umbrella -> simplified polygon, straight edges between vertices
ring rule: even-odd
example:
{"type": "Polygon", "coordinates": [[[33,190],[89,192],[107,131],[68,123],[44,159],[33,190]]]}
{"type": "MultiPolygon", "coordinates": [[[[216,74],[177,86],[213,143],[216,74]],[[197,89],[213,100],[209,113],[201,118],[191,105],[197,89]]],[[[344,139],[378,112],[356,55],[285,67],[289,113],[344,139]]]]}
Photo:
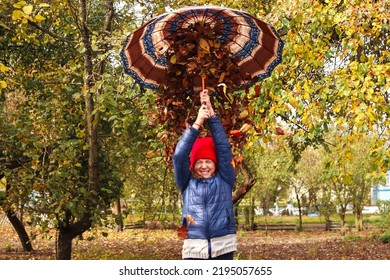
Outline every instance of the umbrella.
{"type": "Polygon", "coordinates": [[[128,36],[125,44],[121,52],[121,56],[125,71],[142,87],[156,90],[162,85],[175,84],[176,80],[180,85],[195,90],[205,88],[205,84],[222,83],[228,82],[235,90],[247,87],[269,76],[274,69],[281,61],[282,51],[284,44],[273,27],[250,14],[242,11],[216,6],[190,6],[166,13],[152,19],[128,36]],[[214,57],[206,59],[205,54],[214,57]],[[180,76],[184,70],[187,76],[180,76]],[[177,75],[173,82],[171,77],[177,75]],[[228,55],[229,63],[225,62],[228,55]]]}

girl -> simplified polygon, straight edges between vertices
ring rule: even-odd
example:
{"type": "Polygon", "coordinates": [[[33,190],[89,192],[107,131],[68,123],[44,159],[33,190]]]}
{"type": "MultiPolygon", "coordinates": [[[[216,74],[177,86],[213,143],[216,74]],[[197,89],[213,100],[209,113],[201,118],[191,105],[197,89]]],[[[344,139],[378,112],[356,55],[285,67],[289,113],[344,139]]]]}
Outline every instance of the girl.
{"type": "Polygon", "coordinates": [[[235,172],[231,164],[232,156],[231,147],[219,117],[214,112],[207,90],[203,90],[200,94],[201,105],[195,123],[184,132],[176,146],[173,158],[175,180],[183,198],[182,223],[189,231],[183,244],[182,255],[183,259],[225,259],[232,260],[237,247],[236,232],[232,198],[232,193],[235,180],[235,172]],[[212,137],[198,137],[203,124],[207,124],[212,137]]]}

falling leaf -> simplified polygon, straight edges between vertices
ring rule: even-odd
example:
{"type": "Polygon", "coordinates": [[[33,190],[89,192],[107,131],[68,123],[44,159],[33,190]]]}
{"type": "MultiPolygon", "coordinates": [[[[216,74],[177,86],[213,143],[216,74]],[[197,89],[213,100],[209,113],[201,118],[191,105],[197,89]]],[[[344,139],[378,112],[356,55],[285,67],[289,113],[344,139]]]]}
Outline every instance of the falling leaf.
{"type": "Polygon", "coordinates": [[[179,239],[183,240],[187,238],[188,234],[188,228],[186,226],[182,226],[177,229],[177,234],[179,238],[179,239]]]}
{"type": "Polygon", "coordinates": [[[248,131],[251,127],[251,125],[247,123],[244,123],[241,127],[239,131],[242,133],[248,132],[248,131]]]}
{"type": "Polygon", "coordinates": [[[170,63],[175,64],[176,64],[177,60],[175,55],[173,55],[170,59],[170,63]]]}
{"type": "Polygon", "coordinates": [[[194,224],[195,224],[195,221],[193,217],[189,214],[187,214],[186,217],[189,225],[194,224]]]}
{"type": "Polygon", "coordinates": [[[284,135],[285,133],[283,129],[279,127],[277,127],[276,130],[276,134],[279,135],[284,135]]]}
{"type": "Polygon", "coordinates": [[[249,115],[249,111],[246,109],[242,111],[239,116],[239,119],[244,119],[248,117],[249,115]]]}
{"type": "Polygon", "coordinates": [[[230,129],[229,134],[234,136],[238,138],[240,138],[242,135],[240,131],[238,130],[231,130],[230,129]]]}
{"type": "Polygon", "coordinates": [[[199,49],[200,47],[199,51],[200,51],[208,53],[210,52],[210,45],[208,41],[208,40],[201,38],[199,41],[199,49]]]}
{"type": "Polygon", "coordinates": [[[259,97],[261,94],[261,86],[260,85],[256,85],[254,88],[255,93],[253,97],[259,97]]]}

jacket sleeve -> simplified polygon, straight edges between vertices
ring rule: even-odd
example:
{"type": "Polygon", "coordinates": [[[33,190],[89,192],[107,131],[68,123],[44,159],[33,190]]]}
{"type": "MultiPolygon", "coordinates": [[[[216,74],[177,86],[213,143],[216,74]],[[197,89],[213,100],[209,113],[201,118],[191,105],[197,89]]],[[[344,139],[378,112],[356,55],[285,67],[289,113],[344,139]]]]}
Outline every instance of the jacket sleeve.
{"type": "Polygon", "coordinates": [[[183,193],[188,184],[191,175],[190,170],[190,165],[189,158],[192,147],[200,132],[192,127],[185,130],[177,144],[175,150],[172,160],[173,160],[174,174],[175,180],[178,187],[181,193],[183,193]]]}
{"type": "Polygon", "coordinates": [[[232,159],[232,151],[231,146],[229,142],[220,119],[216,116],[207,119],[207,123],[210,129],[211,134],[213,138],[217,156],[218,162],[218,170],[222,178],[229,184],[233,187],[235,182],[235,171],[231,163],[232,159]]]}

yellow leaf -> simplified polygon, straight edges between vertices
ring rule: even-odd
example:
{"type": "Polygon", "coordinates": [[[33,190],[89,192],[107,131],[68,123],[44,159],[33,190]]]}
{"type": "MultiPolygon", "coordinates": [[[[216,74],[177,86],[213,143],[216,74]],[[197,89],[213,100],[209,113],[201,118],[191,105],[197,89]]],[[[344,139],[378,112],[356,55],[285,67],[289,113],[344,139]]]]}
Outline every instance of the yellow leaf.
{"type": "Polygon", "coordinates": [[[24,1],[20,1],[13,5],[14,7],[15,8],[19,9],[28,4],[24,1]]]}
{"type": "Polygon", "coordinates": [[[175,64],[177,60],[176,61],[176,56],[174,55],[170,58],[170,62],[173,64],[175,64]]]}
{"type": "Polygon", "coordinates": [[[295,108],[299,107],[298,106],[298,105],[294,97],[290,97],[289,99],[289,103],[295,108]]]}
{"type": "Polygon", "coordinates": [[[207,40],[202,38],[199,41],[199,45],[200,49],[208,53],[209,51],[210,53],[210,46],[207,40]]]}
{"type": "Polygon", "coordinates": [[[4,189],[5,190],[7,182],[6,177],[4,177],[0,179],[0,189],[4,189]]]}
{"type": "Polygon", "coordinates": [[[119,93],[123,93],[125,89],[124,85],[119,85],[117,86],[117,90],[119,93]]]}
{"type": "Polygon", "coordinates": [[[26,15],[30,15],[32,13],[33,7],[32,5],[27,5],[29,6],[24,6],[22,9],[23,11],[26,15]]]}
{"type": "Polygon", "coordinates": [[[23,12],[20,10],[14,10],[12,14],[12,20],[16,21],[17,20],[18,20],[24,16],[23,12]]]}
{"type": "Polygon", "coordinates": [[[10,69],[2,63],[0,63],[0,72],[3,72],[4,73],[8,71],[10,69]]]}
{"type": "Polygon", "coordinates": [[[239,116],[239,119],[244,119],[248,117],[249,115],[249,111],[246,109],[242,111],[239,116]]]}
{"type": "Polygon", "coordinates": [[[0,88],[6,88],[7,87],[7,83],[5,81],[1,80],[0,83],[0,88]]]}
{"type": "Polygon", "coordinates": [[[41,15],[38,14],[38,15],[34,17],[34,19],[36,22],[40,22],[45,20],[46,18],[41,15]]]}

